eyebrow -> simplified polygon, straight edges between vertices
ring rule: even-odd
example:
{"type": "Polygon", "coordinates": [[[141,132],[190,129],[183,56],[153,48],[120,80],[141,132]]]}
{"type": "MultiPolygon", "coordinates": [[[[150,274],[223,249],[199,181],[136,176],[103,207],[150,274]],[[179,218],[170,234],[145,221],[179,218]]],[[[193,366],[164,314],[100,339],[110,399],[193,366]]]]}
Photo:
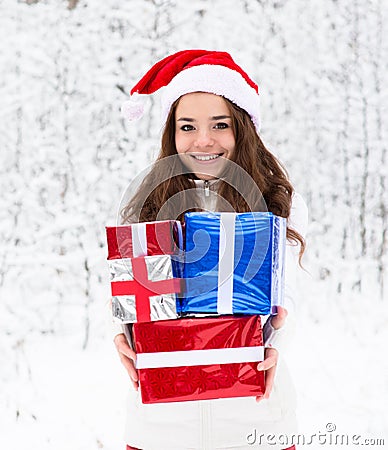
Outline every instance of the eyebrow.
{"type": "MultiPolygon", "coordinates": [[[[227,119],[231,119],[231,116],[225,115],[220,115],[218,116],[213,116],[209,118],[212,120],[218,120],[227,119]]],[[[195,122],[195,119],[191,118],[182,117],[178,119],[176,120],[178,121],[195,122]]]]}

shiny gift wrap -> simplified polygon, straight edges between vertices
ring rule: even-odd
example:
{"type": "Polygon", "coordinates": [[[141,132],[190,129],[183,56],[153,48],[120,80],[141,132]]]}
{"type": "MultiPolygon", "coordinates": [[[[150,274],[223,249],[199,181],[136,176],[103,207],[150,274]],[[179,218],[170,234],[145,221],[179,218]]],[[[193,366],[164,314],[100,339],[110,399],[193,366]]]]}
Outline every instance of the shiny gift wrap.
{"type": "Polygon", "coordinates": [[[196,318],[161,321],[149,323],[137,323],[132,326],[137,356],[137,365],[142,399],[143,403],[156,403],[252,396],[261,396],[264,391],[264,373],[257,371],[257,363],[263,360],[264,352],[260,316],[225,316],[213,318],[196,318]]]}
{"type": "Polygon", "coordinates": [[[144,321],[153,321],[177,318],[177,294],[181,291],[180,262],[168,255],[160,255],[135,258],[114,259],[108,261],[111,275],[112,303],[112,313],[115,320],[123,324],[144,321]]]}
{"type": "Polygon", "coordinates": [[[284,261],[286,238],[286,219],[276,216],[271,213],[260,212],[256,213],[186,213],[185,218],[186,233],[185,244],[184,276],[186,285],[185,293],[182,299],[182,313],[212,314],[259,314],[264,315],[277,312],[277,305],[283,304],[284,278],[284,261]]]}
{"type": "Polygon", "coordinates": [[[112,227],[106,227],[106,231],[108,246],[108,260],[124,258],[130,258],[149,255],[175,254],[179,254],[182,243],[182,233],[180,221],[161,221],[137,223],[112,227]]]}

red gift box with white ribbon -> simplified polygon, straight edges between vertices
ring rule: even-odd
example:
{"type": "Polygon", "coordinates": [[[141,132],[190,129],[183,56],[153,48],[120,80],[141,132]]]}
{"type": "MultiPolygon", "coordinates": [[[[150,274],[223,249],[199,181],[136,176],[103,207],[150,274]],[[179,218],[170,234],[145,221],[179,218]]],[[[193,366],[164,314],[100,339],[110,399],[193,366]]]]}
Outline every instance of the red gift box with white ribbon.
{"type": "Polygon", "coordinates": [[[260,316],[223,316],[215,318],[196,318],[137,323],[133,324],[133,330],[141,394],[143,403],[177,402],[182,401],[251,396],[261,396],[264,392],[264,373],[257,370],[257,364],[264,359],[264,349],[260,316]]]}
{"type": "Polygon", "coordinates": [[[167,220],[161,221],[136,223],[111,227],[106,227],[106,232],[108,244],[108,260],[126,258],[131,258],[149,255],[174,255],[179,254],[182,247],[182,230],[180,221],[167,220]]]}

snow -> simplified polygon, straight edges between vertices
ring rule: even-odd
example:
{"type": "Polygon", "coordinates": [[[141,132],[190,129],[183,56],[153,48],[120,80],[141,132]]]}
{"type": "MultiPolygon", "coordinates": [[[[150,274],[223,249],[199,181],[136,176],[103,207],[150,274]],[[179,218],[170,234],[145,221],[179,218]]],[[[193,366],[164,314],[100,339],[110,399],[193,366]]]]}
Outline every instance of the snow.
{"type": "Polygon", "coordinates": [[[158,93],[145,101],[145,116],[133,126],[120,117],[120,107],[131,87],[154,62],[172,52],[187,48],[205,48],[229,51],[258,84],[261,97],[263,142],[285,163],[294,185],[308,203],[310,215],[308,246],[300,282],[303,293],[298,310],[298,327],[289,361],[298,390],[300,433],[324,432],[327,423],[334,423],[338,432],[388,440],[388,363],[385,346],[388,341],[387,274],[387,130],[384,119],[386,113],[388,44],[384,38],[388,16],[388,5],[380,0],[283,1],[225,0],[180,2],[173,0],[79,1],[75,9],[67,10],[67,1],[40,0],[36,3],[4,0],[0,1],[0,115],[0,239],[3,247],[0,256],[0,448],[10,450],[35,449],[80,450],[124,448],[123,438],[125,390],[130,383],[115,353],[106,313],[109,294],[104,227],[117,223],[122,196],[132,178],[153,160],[158,151],[161,127],[158,93]]]}

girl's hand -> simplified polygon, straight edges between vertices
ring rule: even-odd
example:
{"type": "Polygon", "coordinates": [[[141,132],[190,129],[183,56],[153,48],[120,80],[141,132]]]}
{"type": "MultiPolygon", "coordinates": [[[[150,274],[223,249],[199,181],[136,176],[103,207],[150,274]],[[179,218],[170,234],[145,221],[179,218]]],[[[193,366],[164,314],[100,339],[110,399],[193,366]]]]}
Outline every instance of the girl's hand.
{"type": "Polygon", "coordinates": [[[265,357],[264,361],[260,362],[256,368],[260,371],[265,371],[265,391],[262,397],[256,397],[257,402],[264,399],[268,399],[272,390],[278,358],[278,351],[274,348],[265,348],[265,357]]]}
{"type": "Polygon", "coordinates": [[[136,390],[138,390],[139,386],[137,371],[135,367],[136,358],[136,354],[130,347],[126,338],[124,334],[117,334],[114,339],[114,343],[119,354],[120,359],[122,363],[126,369],[131,379],[133,385],[136,390]]]}
{"type": "Polygon", "coordinates": [[[272,327],[276,330],[281,328],[284,324],[286,320],[286,318],[288,314],[287,310],[281,306],[277,306],[277,314],[270,317],[272,327]]]}
{"type": "MultiPolygon", "coordinates": [[[[265,357],[264,361],[260,362],[256,368],[260,371],[265,371],[265,391],[262,397],[256,397],[256,400],[259,401],[263,399],[268,399],[272,390],[278,358],[278,351],[274,348],[269,347],[265,349],[265,357]]],[[[274,330],[278,330],[284,326],[288,313],[286,309],[280,306],[278,306],[277,314],[270,317],[270,324],[272,328],[272,333],[274,333],[274,330]]]]}

